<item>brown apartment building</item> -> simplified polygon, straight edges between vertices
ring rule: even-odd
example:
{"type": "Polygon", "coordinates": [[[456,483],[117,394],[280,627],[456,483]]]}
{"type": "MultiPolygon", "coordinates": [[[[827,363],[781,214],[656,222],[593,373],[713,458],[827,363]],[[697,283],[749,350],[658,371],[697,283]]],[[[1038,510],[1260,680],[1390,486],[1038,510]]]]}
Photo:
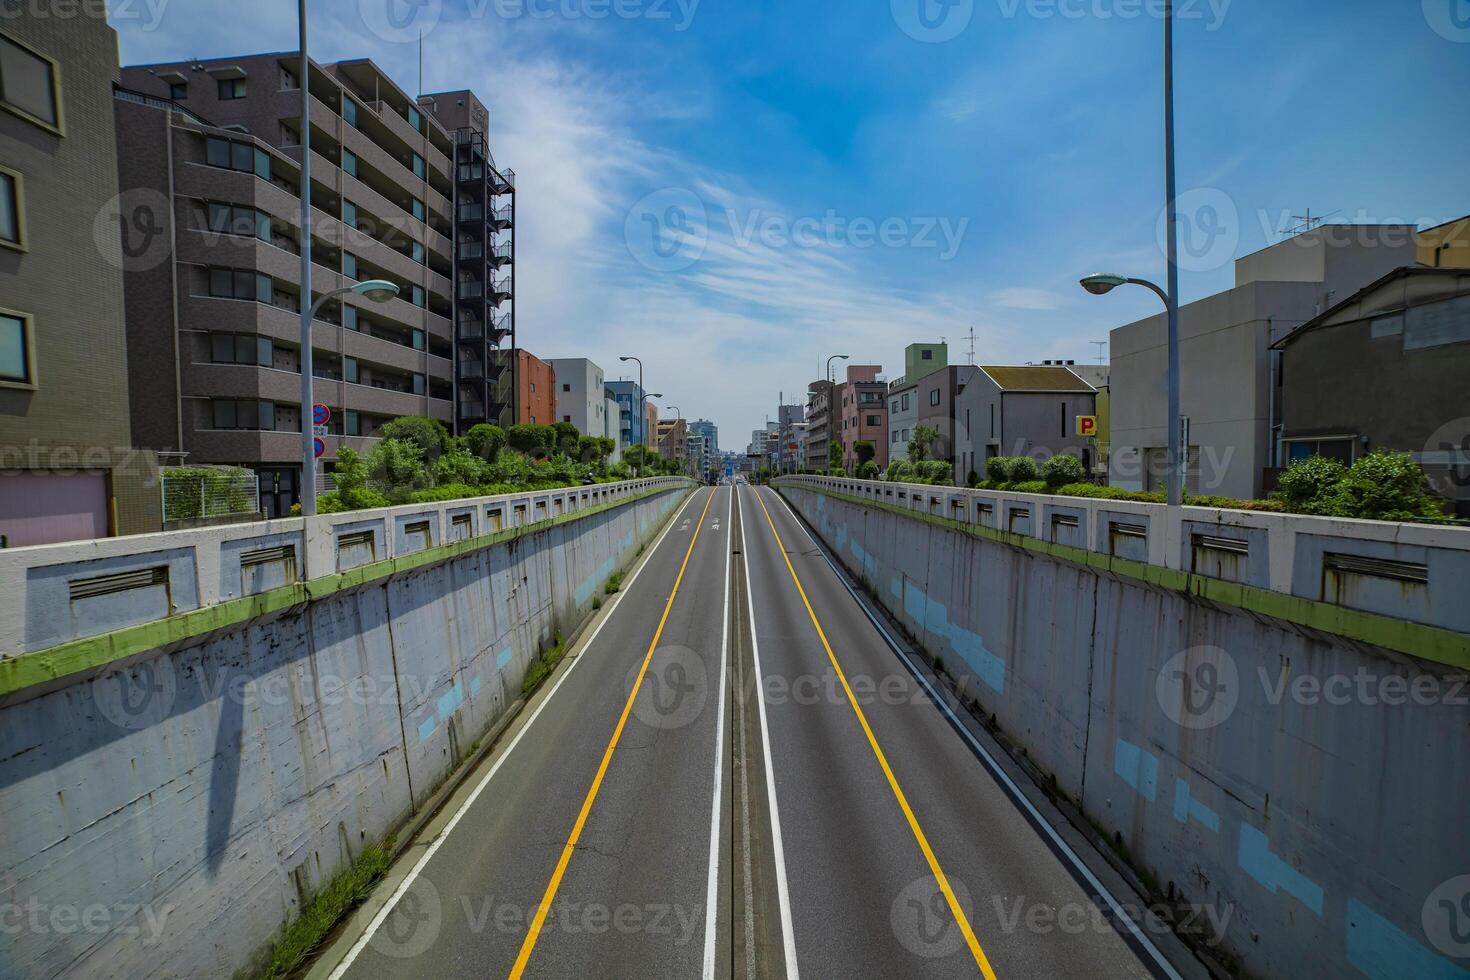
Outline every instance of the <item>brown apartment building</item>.
{"type": "MultiPolygon", "coordinates": [[[[286,52],[124,68],[115,101],[118,170],[133,226],[125,279],[133,428],[139,442],[188,464],[239,464],[257,471],[266,515],[284,514],[299,494],[302,126],[300,56],[286,52]]],[[[385,422],[402,415],[429,415],[454,428],[514,418],[514,361],[500,350],[514,345],[511,276],[514,181],[488,155],[488,111],[467,91],[412,98],[368,59],[310,65],[312,298],[370,279],[387,279],[401,288],[398,297],[378,304],[353,294],[325,303],[312,325],[314,400],[331,409],[324,459],[326,473],[343,445],[367,452],[385,422]]]]}
{"type": "Polygon", "coordinates": [[[516,401],[517,411],[515,422],[550,425],[557,420],[556,387],[556,378],[553,365],[536,357],[525,350],[514,350],[515,378],[518,392],[516,401]]]}
{"type": "Polygon", "coordinates": [[[154,459],[131,450],[121,244],[112,221],[118,190],[111,97],[118,63],[116,35],[101,17],[38,17],[23,12],[0,19],[0,537],[8,547],[155,530],[162,525],[154,459]]]}
{"type": "Polygon", "coordinates": [[[858,465],[855,444],[860,441],[871,442],[874,448],[874,459],[880,470],[886,468],[888,460],[887,381],[880,378],[881,365],[851,365],[847,367],[846,383],[840,386],[840,395],[836,413],[837,437],[843,449],[841,465],[844,471],[855,476],[858,465]]]}

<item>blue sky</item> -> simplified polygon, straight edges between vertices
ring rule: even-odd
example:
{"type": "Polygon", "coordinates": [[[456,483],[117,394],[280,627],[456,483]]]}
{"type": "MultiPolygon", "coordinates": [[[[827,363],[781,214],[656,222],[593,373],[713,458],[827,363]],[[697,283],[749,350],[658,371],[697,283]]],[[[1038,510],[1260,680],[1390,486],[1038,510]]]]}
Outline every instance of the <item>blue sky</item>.
{"type": "MultiPolygon", "coordinates": [[[[741,448],[785,393],[802,390],[832,352],[900,374],[903,346],[944,337],[963,359],[973,326],[979,363],[1021,363],[1055,356],[1091,361],[1109,329],[1155,311],[1146,291],[1090,299],[1074,283],[1099,268],[1162,278],[1161,23],[1148,0],[311,0],[314,58],[371,57],[413,92],[418,70],[417,30],[426,30],[424,92],[469,86],[490,106],[495,156],[518,172],[518,325],[524,347],[541,356],[590,356],[617,378],[621,352],[644,357],[648,386],[690,416],[713,418],[725,448],[741,448]]],[[[1305,207],[1336,221],[1439,223],[1470,211],[1470,0],[1178,0],[1176,100],[1181,207],[1193,241],[1181,286],[1186,302],[1231,285],[1231,260],[1275,241],[1305,207]]],[[[124,64],[296,48],[295,4],[277,0],[247,8],[222,0],[109,0],[124,64]]]]}

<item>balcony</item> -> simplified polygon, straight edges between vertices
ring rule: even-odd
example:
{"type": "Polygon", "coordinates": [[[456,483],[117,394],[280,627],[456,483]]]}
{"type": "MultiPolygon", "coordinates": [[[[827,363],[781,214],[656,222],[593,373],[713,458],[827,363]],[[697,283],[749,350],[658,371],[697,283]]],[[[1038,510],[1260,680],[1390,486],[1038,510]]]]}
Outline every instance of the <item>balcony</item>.
{"type": "Polygon", "coordinates": [[[512,285],[514,277],[508,276],[498,277],[490,276],[487,281],[485,289],[487,301],[497,306],[512,297],[513,293],[512,285]]]}
{"type": "Polygon", "coordinates": [[[485,379],[486,370],[484,361],[462,356],[457,363],[457,376],[462,380],[472,381],[485,379]]]}
{"type": "Polygon", "coordinates": [[[489,250],[489,261],[492,267],[500,268],[512,261],[513,251],[513,244],[509,242],[501,242],[492,245],[489,250]]]}
{"type": "Polygon", "coordinates": [[[485,330],[484,321],[472,314],[461,311],[458,323],[458,336],[460,340],[483,340],[485,336],[485,330]]]}
{"type": "Polygon", "coordinates": [[[484,243],[477,241],[460,241],[457,246],[456,259],[458,263],[477,265],[484,259],[486,252],[484,243]]]}
{"type": "Polygon", "coordinates": [[[490,180],[491,192],[496,195],[501,195],[513,193],[515,188],[515,172],[511,170],[499,170],[490,168],[490,180]]]}
{"type": "Polygon", "coordinates": [[[490,340],[497,348],[505,338],[513,331],[513,314],[506,313],[496,317],[491,321],[490,340]]]}
{"type": "Polygon", "coordinates": [[[508,204],[501,207],[492,209],[489,213],[487,222],[494,231],[503,231],[513,227],[514,217],[514,204],[508,204]]]}

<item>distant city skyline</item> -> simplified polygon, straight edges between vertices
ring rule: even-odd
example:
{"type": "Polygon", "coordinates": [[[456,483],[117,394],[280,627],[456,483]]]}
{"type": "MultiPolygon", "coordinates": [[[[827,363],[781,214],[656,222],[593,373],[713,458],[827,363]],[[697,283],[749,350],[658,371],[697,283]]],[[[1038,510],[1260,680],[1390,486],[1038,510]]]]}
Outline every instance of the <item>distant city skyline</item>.
{"type": "MultiPolygon", "coordinates": [[[[370,57],[410,91],[419,79],[418,29],[425,29],[422,91],[463,84],[487,94],[497,155],[520,174],[518,324],[523,346],[540,356],[586,355],[612,373],[621,353],[644,358],[647,386],[732,433],[758,428],[781,391],[797,402],[830,353],[847,353],[894,376],[906,343],[946,338],[959,361],[974,326],[978,359],[1001,364],[1060,357],[1093,364],[1108,330],[1154,312],[1147,294],[1087,301],[1075,279],[1098,268],[1162,276],[1156,229],[1162,204],[1160,22],[1122,5],[959,4],[938,34],[891,6],[670,3],[629,16],[508,16],[515,4],[424,4],[407,25],[385,19],[378,2],[311,5],[317,59],[370,57]]],[[[1310,211],[1330,221],[1437,223],[1470,213],[1463,163],[1470,148],[1470,110],[1462,100],[1423,98],[1421,79],[1446,92],[1470,88],[1470,42],[1432,5],[1353,2],[1290,5],[1200,4],[1178,26],[1179,177],[1185,232],[1184,301],[1230,287],[1232,259],[1272,243],[1310,211]],[[1342,60],[1371,58],[1371,70],[1343,71],[1342,60]]],[[[295,6],[263,9],[242,24],[222,0],[115,11],[124,65],[295,47],[295,6]]]]}

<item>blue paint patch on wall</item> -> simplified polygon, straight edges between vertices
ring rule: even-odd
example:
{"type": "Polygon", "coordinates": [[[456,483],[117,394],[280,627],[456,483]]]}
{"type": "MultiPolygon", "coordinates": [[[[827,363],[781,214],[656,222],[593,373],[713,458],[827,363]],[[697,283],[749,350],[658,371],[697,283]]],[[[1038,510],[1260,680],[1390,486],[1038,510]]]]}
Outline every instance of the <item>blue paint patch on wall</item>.
{"type": "Polygon", "coordinates": [[[1122,739],[1117,739],[1115,747],[1115,773],[1138,792],[1149,800],[1154,801],[1157,795],[1158,767],[1159,758],[1133,744],[1122,739]]]}
{"type": "Polygon", "coordinates": [[[1219,833],[1219,816],[1201,802],[1193,799],[1189,785],[1184,779],[1176,779],[1176,783],[1173,813],[1176,820],[1181,823],[1186,823],[1192,817],[1212,831],[1219,833]]]}
{"type": "Polygon", "coordinates": [[[890,592],[895,600],[901,601],[903,597],[903,592],[900,580],[897,576],[890,579],[890,592]]]}
{"type": "Polygon", "coordinates": [[[498,653],[496,657],[496,664],[497,670],[504,670],[509,664],[513,658],[513,653],[512,648],[508,647],[498,653]]]}
{"type": "Polygon", "coordinates": [[[470,689],[470,697],[473,699],[478,697],[482,686],[481,678],[477,676],[471,680],[470,689]]]}
{"type": "Polygon", "coordinates": [[[1265,833],[1247,824],[1242,824],[1240,828],[1238,855],[1238,865],[1274,894],[1279,890],[1284,891],[1296,898],[1320,917],[1322,913],[1323,891],[1321,887],[1307,878],[1271,851],[1269,839],[1265,833]]]}
{"type": "Polygon", "coordinates": [[[463,690],[457,680],[451,684],[449,690],[438,699],[437,706],[439,718],[444,721],[462,704],[464,699],[463,690]]]}
{"type": "Polygon", "coordinates": [[[1404,977],[1422,978],[1426,980],[1470,980],[1470,971],[1438,956],[1358,900],[1349,898],[1346,910],[1346,957],[1351,964],[1372,980],[1397,980],[1404,977]]]}
{"type": "Polygon", "coordinates": [[[924,592],[909,582],[904,582],[904,611],[913,622],[922,624],[924,629],[946,639],[951,647],[980,679],[999,693],[1004,693],[1005,673],[1005,662],[987,649],[980,635],[949,621],[947,607],[928,598],[924,592]]]}
{"type": "Polygon", "coordinates": [[[631,529],[618,544],[616,551],[597,568],[575,591],[575,601],[578,606],[583,605],[589,601],[594,593],[609,579],[617,567],[622,556],[633,546],[634,535],[631,529]]]}
{"type": "Polygon", "coordinates": [[[418,736],[421,743],[427,741],[432,735],[437,721],[432,716],[425,719],[418,727],[418,736]]]}

